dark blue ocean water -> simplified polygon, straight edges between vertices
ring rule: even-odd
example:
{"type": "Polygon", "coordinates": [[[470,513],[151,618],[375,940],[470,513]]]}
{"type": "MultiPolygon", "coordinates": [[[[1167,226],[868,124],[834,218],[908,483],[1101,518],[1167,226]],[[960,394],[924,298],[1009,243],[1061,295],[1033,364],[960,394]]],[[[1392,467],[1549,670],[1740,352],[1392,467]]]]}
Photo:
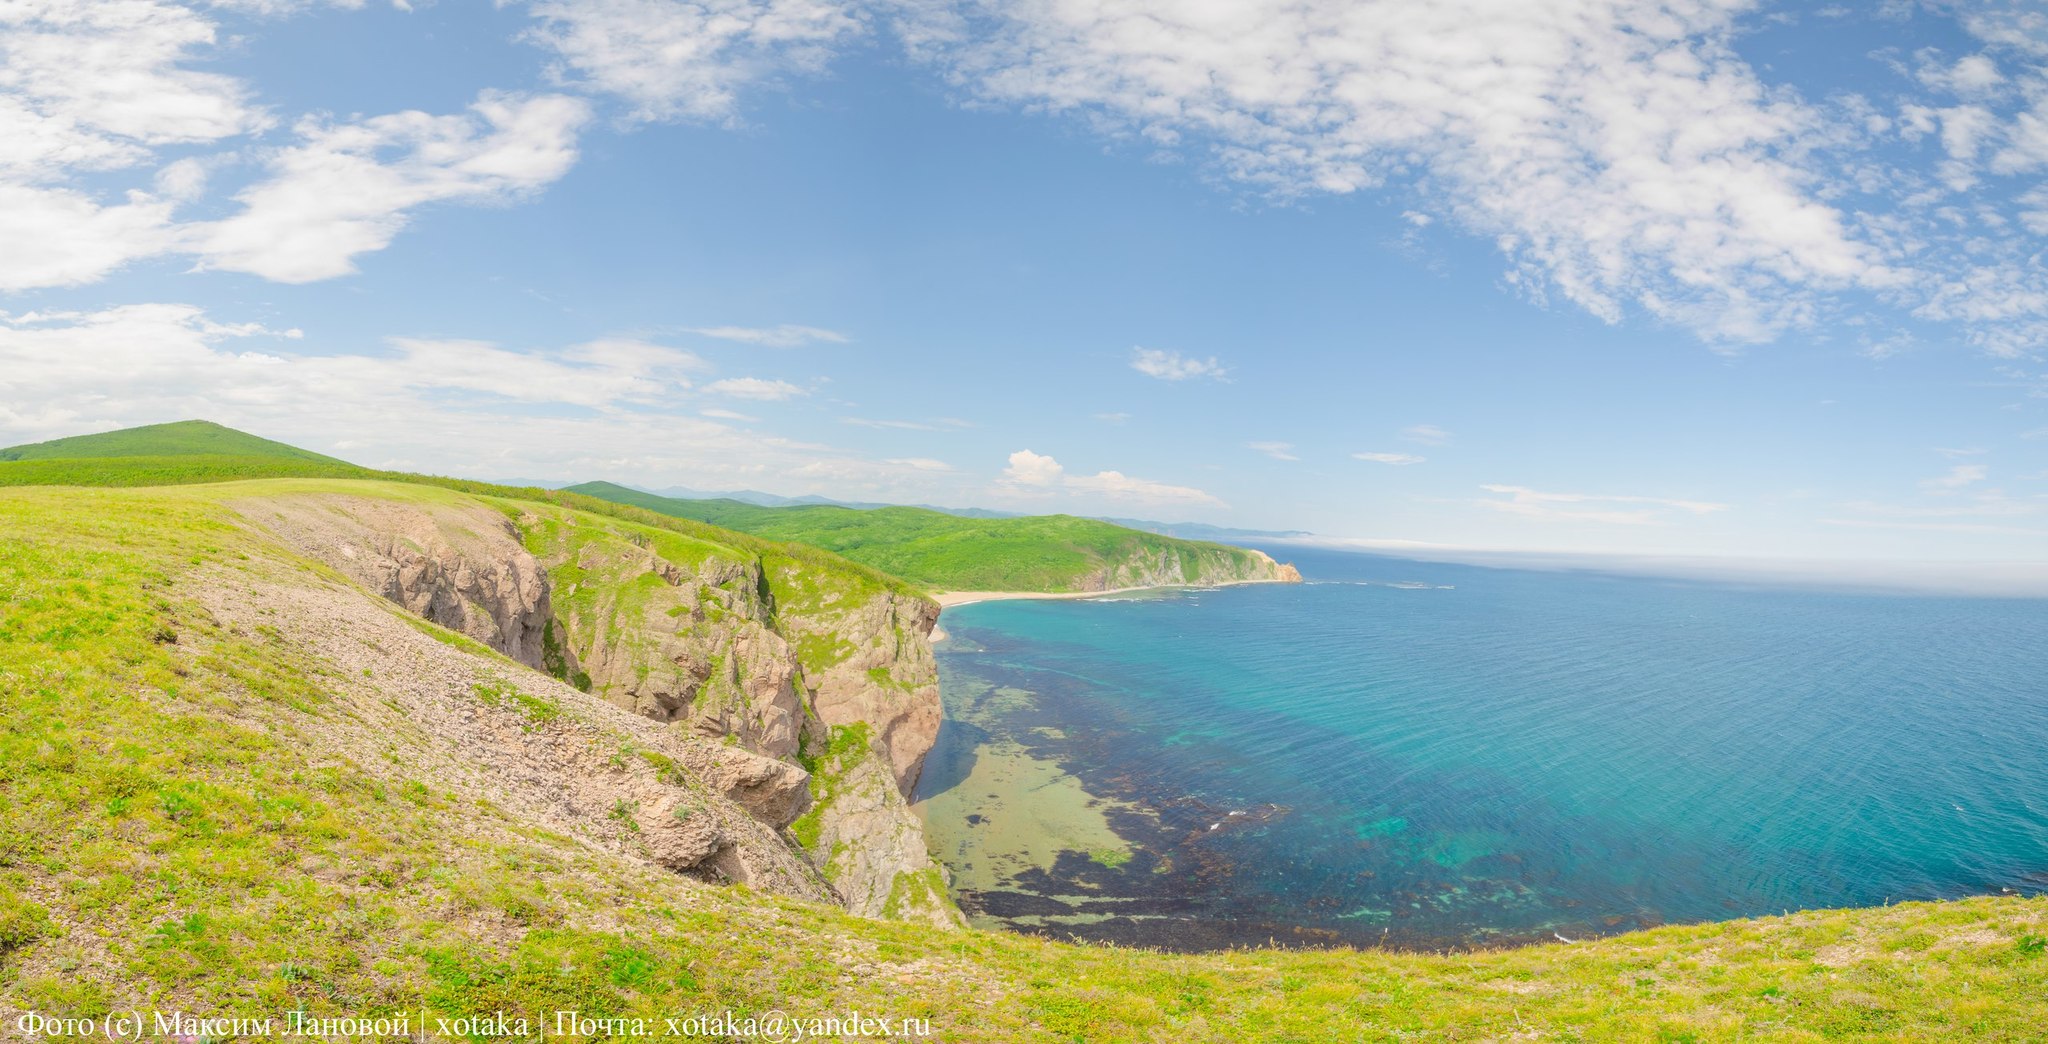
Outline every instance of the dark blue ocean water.
{"type": "Polygon", "coordinates": [[[999,738],[1055,761],[1106,803],[1135,858],[1110,867],[1079,853],[960,898],[972,913],[1028,930],[1191,948],[1274,941],[1436,947],[1602,934],[1662,923],[2048,887],[2048,602],[1864,595],[1428,564],[1372,556],[1273,548],[1302,567],[1309,584],[1252,586],[1125,600],[981,603],[946,611],[939,661],[950,714],[920,788],[925,797],[959,784],[980,744],[999,738]],[[961,718],[952,697],[988,683],[1029,691],[1031,700],[961,718]]]}

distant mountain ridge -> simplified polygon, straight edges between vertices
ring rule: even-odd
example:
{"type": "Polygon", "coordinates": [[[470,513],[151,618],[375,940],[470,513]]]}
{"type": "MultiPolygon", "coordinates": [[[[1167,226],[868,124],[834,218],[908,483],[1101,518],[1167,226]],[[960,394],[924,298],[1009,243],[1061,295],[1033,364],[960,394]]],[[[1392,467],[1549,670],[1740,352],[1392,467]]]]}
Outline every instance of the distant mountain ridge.
{"type": "Polygon", "coordinates": [[[695,500],[662,497],[604,481],[570,487],[568,491],[778,540],[811,544],[939,592],[993,591],[1071,594],[1127,588],[1299,580],[1299,574],[1258,551],[1219,543],[1191,541],[1075,516],[966,517],[918,507],[855,508],[837,505],[762,506],[731,499],[695,500]]]}
{"type": "MultiPolygon", "coordinates": [[[[896,507],[910,507],[962,517],[990,519],[1032,517],[1024,513],[982,508],[961,508],[919,503],[913,504],[847,501],[812,494],[792,497],[752,490],[706,491],[679,486],[660,489],[648,489],[627,483],[615,483],[625,488],[673,499],[688,500],[729,500],[764,507],[826,506],[863,510],[875,510],[896,507]]],[[[1184,539],[1226,542],[1294,538],[1316,535],[1308,531],[1248,529],[1187,522],[1173,523],[1113,516],[1080,516],[1131,529],[1184,539]]],[[[544,484],[551,488],[559,488],[554,484],[544,484]]]]}
{"type": "Polygon", "coordinates": [[[704,491],[678,486],[656,489],[647,489],[627,483],[614,483],[625,488],[666,498],[684,500],[729,500],[764,507],[825,506],[869,510],[897,507],[910,507],[968,518],[1002,518],[1025,517],[1019,513],[980,508],[958,508],[927,504],[898,504],[894,503],[845,501],[813,494],[790,497],[753,490],[719,491],[704,491]]]}

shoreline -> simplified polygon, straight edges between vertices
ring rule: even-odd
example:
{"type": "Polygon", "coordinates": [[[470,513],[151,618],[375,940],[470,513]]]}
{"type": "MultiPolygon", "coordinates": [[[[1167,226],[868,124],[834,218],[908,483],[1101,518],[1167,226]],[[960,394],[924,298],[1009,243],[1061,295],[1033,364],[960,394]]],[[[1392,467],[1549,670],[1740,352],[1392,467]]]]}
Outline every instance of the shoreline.
{"type": "Polygon", "coordinates": [[[949,608],[981,602],[1007,600],[1070,600],[1154,591],[1183,590],[1210,590],[1233,586],[1257,584],[1300,582],[1281,579],[1235,580],[1212,584],[1186,584],[1148,585],[1089,591],[1051,592],[975,591],[938,592],[931,595],[942,610],[949,608]]]}

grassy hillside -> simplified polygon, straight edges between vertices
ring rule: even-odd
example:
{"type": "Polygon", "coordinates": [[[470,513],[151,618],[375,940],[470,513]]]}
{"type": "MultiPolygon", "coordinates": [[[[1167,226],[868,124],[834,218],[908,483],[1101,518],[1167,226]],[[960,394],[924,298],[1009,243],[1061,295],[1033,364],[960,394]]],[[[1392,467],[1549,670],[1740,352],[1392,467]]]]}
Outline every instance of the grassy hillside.
{"type": "MultiPolygon", "coordinates": [[[[0,489],[0,1011],[82,1016],[140,1008],[219,1016],[514,1015],[573,1009],[597,1018],[649,1018],[703,1012],[812,1018],[844,1013],[929,1020],[932,1038],[950,1041],[1350,1041],[1532,1039],[1619,1041],[2035,1039],[2048,1020],[2048,901],[1998,898],[1666,928],[1593,942],[1464,955],[1258,951],[1179,956],[980,932],[946,934],[690,881],[521,823],[512,811],[416,784],[397,785],[322,746],[344,674],[270,628],[229,629],[204,608],[202,590],[306,582],[320,572],[237,521],[221,502],[263,496],[267,482],[130,489],[0,489]]],[[[450,640],[447,657],[480,655],[450,640]]]]}
{"type": "Polygon", "coordinates": [[[1241,548],[1182,540],[1124,528],[1106,522],[1063,515],[1004,518],[968,518],[920,508],[900,507],[864,510],[833,506],[763,507],[732,500],[680,500],[637,491],[611,483],[598,482],[569,487],[573,492],[783,541],[793,541],[823,548],[935,590],[1056,592],[1087,589],[1089,579],[1137,563],[1159,560],[1177,563],[1190,574],[1230,580],[1259,570],[1258,556],[1241,548]]]}
{"type": "Polygon", "coordinates": [[[0,461],[48,460],[89,458],[209,456],[242,459],[290,460],[331,465],[346,465],[339,460],[206,421],[192,420],[124,429],[0,449],[0,461]]]}
{"type": "MultiPolygon", "coordinates": [[[[469,480],[371,469],[310,454],[302,458],[279,454],[226,455],[163,453],[133,456],[48,456],[25,459],[0,459],[0,486],[151,487],[287,478],[347,478],[425,485],[485,496],[506,497],[555,504],[730,547],[762,558],[773,573],[788,578],[787,596],[801,606],[817,599],[820,593],[806,589],[828,576],[845,581],[837,586],[852,590],[881,588],[908,594],[922,594],[915,586],[870,567],[809,545],[786,543],[572,492],[510,487],[469,480]]],[[[66,443],[91,449],[94,439],[109,438],[111,445],[142,444],[137,440],[112,438],[151,429],[139,428],[70,440],[58,440],[15,449],[26,450],[66,443]]],[[[221,428],[240,439],[293,450],[289,446],[221,428]]]]}

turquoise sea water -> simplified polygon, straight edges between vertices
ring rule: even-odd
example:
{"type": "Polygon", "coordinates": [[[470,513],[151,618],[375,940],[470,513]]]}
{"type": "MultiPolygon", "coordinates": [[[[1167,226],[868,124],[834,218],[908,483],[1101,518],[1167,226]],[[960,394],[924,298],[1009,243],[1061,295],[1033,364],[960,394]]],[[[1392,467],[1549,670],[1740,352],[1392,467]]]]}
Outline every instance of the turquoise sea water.
{"type": "MultiPolygon", "coordinates": [[[[1415,563],[1372,556],[1275,548],[1311,581],[1114,600],[983,603],[946,611],[939,660],[949,716],[919,787],[925,799],[962,785],[993,743],[1056,763],[1093,795],[1133,856],[1114,867],[1078,851],[959,893],[971,915],[1027,930],[1179,948],[1342,942],[1430,947],[1597,935],[1655,924],[2048,887],[2048,602],[1827,593],[1415,563]],[[1000,701],[967,699],[992,688],[1030,694],[1000,701]]],[[[983,823],[931,822],[942,861],[983,823]]]]}

